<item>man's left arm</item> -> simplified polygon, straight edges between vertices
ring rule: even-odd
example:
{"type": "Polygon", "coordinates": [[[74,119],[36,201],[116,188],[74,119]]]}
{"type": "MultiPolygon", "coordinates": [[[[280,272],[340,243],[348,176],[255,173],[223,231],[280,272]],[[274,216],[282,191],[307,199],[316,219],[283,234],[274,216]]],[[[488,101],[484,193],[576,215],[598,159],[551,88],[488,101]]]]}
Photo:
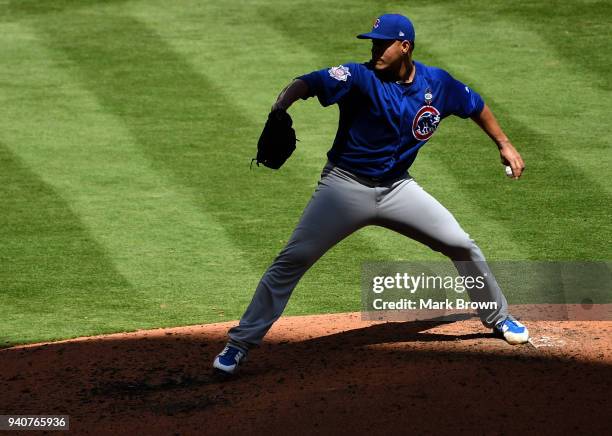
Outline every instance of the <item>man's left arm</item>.
{"type": "Polygon", "coordinates": [[[496,144],[499,150],[502,163],[511,167],[514,179],[518,179],[522,174],[525,168],[524,162],[521,156],[504,133],[489,107],[485,104],[482,110],[477,114],[471,116],[471,118],[496,144]]]}

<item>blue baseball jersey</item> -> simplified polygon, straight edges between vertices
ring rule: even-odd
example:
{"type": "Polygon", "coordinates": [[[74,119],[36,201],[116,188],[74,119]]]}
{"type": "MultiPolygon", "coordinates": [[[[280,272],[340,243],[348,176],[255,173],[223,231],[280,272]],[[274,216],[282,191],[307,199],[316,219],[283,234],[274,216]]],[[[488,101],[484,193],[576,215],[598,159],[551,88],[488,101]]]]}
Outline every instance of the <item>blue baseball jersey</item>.
{"type": "Polygon", "coordinates": [[[338,104],[340,113],[338,130],[332,147],[328,153],[329,160],[340,167],[362,176],[378,179],[388,179],[403,175],[413,163],[419,150],[433,135],[442,119],[450,115],[466,118],[481,112],[485,103],[477,93],[442,69],[428,66],[414,61],[416,71],[411,84],[382,80],[375,72],[370,63],[351,63],[317,71],[297,77],[307,83],[309,90],[307,98],[316,96],[323,106],[338,104]]]}

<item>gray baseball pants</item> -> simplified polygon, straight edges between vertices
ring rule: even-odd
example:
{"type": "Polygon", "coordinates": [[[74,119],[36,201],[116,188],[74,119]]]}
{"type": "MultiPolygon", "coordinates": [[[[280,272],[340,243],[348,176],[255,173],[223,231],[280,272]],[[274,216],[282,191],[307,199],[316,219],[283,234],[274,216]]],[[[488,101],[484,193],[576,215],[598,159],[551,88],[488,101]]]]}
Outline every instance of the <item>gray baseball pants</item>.
{"type": "Polygon", "coordinates": [[[484,277],[485,288],[469,291],[470,300],[496,302],[497,309],[479,310],[478,314],[485,326],[491,327],[508,315],[507,302],[478,246],[460,226],[451,213],[418,185],[416,181],[407,174],[401,178],[383,183],[379,183],[355,175],[328,162],[323,170],[317,187],[289,241],[260,280],[251,302],[238,325],[229,330],[230,342],[246,350],[251,345],[259,344],[272,325],[281,315],[297,283],[309,268],[332,247],[343,239],[364,226],[375,225],[385,227],[418,241],[447,256],[453,261],[461,276],[484,277]]]}

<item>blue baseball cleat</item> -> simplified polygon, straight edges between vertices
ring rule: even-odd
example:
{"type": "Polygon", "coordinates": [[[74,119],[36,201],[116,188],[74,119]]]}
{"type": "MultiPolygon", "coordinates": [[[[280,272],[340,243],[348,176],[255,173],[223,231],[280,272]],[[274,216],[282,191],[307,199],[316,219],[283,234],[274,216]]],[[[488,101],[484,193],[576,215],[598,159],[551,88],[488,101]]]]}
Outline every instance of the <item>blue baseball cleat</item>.
{"type": "Polygon", "coordinates": [[[495,334],[502,337],[510,344],[514,345],[528,342],[529,336],[528,329],[521,323],[509,315],[506,319],[496,324],[493,330],[495,334]]]}
{"type": "Polygon", "coordinates": [[[246,360],[247,352],[235,346],[228,343],[220,354],[216,356],[212,366],[217,370],[221,371],[225,374],[230,375],[235,373],[241,361],[246,360]]]}

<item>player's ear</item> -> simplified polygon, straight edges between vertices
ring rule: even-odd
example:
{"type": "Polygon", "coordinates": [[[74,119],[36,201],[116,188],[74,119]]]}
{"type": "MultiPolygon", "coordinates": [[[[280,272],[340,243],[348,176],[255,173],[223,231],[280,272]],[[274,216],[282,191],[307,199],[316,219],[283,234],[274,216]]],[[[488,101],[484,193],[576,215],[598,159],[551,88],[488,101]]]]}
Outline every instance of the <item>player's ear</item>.
{"type": "Polygon", "coordinates": [[[411,54],[413,49],[413,43],[410,41],[405,40],[401,42],[402,52],[404,54],[411,54]]]}

